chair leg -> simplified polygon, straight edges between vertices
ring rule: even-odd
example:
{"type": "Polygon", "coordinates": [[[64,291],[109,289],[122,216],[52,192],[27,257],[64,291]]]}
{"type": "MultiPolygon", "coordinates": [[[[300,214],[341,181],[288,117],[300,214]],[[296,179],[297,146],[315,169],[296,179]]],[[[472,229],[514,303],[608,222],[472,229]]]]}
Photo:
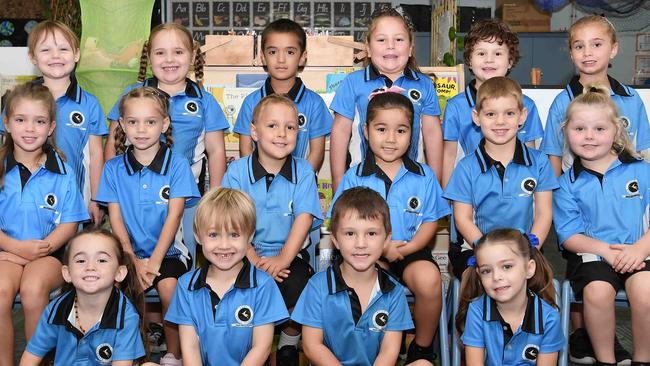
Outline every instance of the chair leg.
{"type": "Polygon", "coordinates": [[[568,347],[569,331],[570,308],[572,293],[569,280],[565,280],[562,285],[561,300],[560,313],[561,311],[561,324],[562,328],[565,338],[565,342],[564,346],[560,352],[558,362],[558,366],[568,366],[568,355],[569,351],[568,347]]]}
{"type": "Polygon", "coordinates": [[[442,304],[439,323],[440,358],[440,366],[450,366],[449,351],[449,337],[447,323],[448,320],[447,309],[445,298],[445,286],[443,281],[441,287],[441,299],[443,299],[442,304]]]}
{"type": "Polygon", "coordinates": [[[455,320],[457,313],[460,300],[460,280],[456,278],[453,278],[450,290],[450,296],[452,304],[450,309],[451,317],[451,327],[450,325],[451,333],[452,355],[451,366],[460,366],[461,362],[461,351],[460,340],[458,339],[457,330],[455,324],[455,320]]]}

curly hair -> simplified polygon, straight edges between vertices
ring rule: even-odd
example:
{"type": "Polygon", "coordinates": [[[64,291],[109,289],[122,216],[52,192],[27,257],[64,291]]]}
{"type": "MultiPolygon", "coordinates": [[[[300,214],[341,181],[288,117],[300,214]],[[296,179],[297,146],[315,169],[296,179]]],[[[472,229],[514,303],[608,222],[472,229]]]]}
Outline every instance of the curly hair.
{"type": "Polygon", "coordinates": [[[471,57],[475,47],[481,41],[496,42],[500,45],[504,44],[508,47],[509,60],[512,64],[511,68],[515,66],[521,57],[519,50],[519,40],[517,34],[511,30],[508,25],[501,20],[497,19],[484,19],[473,24],[465,39],[463,54],[465,65],[471,65],[471,57]]]}

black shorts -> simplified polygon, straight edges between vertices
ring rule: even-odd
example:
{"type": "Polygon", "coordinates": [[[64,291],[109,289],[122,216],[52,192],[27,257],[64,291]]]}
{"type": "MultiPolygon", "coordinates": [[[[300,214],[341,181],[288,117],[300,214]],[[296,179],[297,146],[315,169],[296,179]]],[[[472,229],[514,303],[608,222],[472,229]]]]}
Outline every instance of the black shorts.
{"type": "Polygon", "coordinates": [[[460,280],[462,277],[463,272],[467,269],[467,261],[470,256],[474,255],[474,250],[467,250],[461,251],[461,247],[457,245],[450,245],[448,250],[449,262],[450,262],[453,275],[460,280]]]}
{"type": "Polygon", "coordinates": [[[438,265],[433,259],[432,255],[430,251],[426,249],[422,249],[406,256],[401,260],[393,262],[389,262],[386,258],[382,257],[381,256],[380,261],[388,264],[390,272],[402,282],[403,273],[406,267],[410,264],[417,261],[427,261],[433,263],[439,271],[438,265]]]}
{"type": "Polygon", "coordinates": [[[288,277],[281,282],[276,282],[284,300],[287,309],[291,309],[295,306],[300,295],[307,284],[309,279],[313,275],[314,271],[308,262],[308,255],[306,260],[297,256],[291,263],[288,269],[290,272],[288,277]]]}
{"type": "MultiPolygon", "coordinates": [[[[188,266],[181,260],[177,258],[164,258],[160,266],[159,273],[161,274],[153,280],[152,286],[145,290],[146,292],[155,287],[161,281],[167,278],[173,278],[177,279],[184,274],[189,270],[188,266]]],[[[191,259],[188,259],[187,262],[191,264],[191,259]]]]}
{"type": "Polygon", "coordinates": [[[630,273],[623,274],[616,272],[606,261],[600,261],[581,263],[567,269],[567,277],[570,281],[571,286],[574,293],[575,299],[581,301],[584,289],[591,281],[603,281],[611,284],[615,291],[624,289],[626,280],[635,273],[646,271],[650,271],[650,260],[646,260],[644,269],[630,273]]]}

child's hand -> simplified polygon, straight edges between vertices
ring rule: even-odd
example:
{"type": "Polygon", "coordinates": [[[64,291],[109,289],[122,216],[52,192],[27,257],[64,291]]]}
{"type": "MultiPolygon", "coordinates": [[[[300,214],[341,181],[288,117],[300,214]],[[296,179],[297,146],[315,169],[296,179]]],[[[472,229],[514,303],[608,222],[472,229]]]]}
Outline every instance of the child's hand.
{"type": "Polygon", "coordinates": [[[134,263],[137,275],[137,278],[142,290],[149,288],[151,286],[152,280],[149,280],[148,267],[148,259],[141,259],[135,258],[134,263]]]}
{"type": "Polygon", "coordinates": [[[23,266],[29,263],[29,260],[26,259],[10,252],[2,251],[0,251],[0,261],[5,261],[13,263],[18,265],[23,266]]]}
{"type": "Polygon", "coordinates": [[[147,268],[146,270],[148,282],[148,286],[152,286],[154,279],[160,275],[159,271],[161,263],[157,261],[151,260],[151,258],[149,258],[147,264],[147,268]]]}
{"type": "Polygon", "coordinates": [[[281,255],[271,257],[261,257],[258,262],[257,267],[265,271],[275,279],[279,277],[283,278],[287,277],[289,272],[288,268],[291,262],[292,261],[288,260],[281,255]],[[279,276],[282,271],[285,276],[279,276]]]}
{"type": "Polygon", "coordinates": [[[49,242],[42,240],[26,240],[21,242],[21,251],[19,255],[24,258],[30,261],[43,257],[49,254],[52,248],[49,242]]]}
{"type": "Polygon", "coordinates": [[[397,240],[391,240],[384,249],[383,256],[390,262],[394,262],[399,260],[403,260],[404,258],[400,252],[399,248],[403,247],[407,244],[405,241],[397,240]]]}
{"type": "Polygon", "coordinates": [[[604,253],[598,253],[605,261],[613,267],[614,267],[614,263],[616,259],[620,252],[620,248],[616,245],[609,245],[604,253]]]}
{"type": "Polygon", "coordinates": [[[95,228],[99,227],[101,224],[104,216],[104,212],[99,205],[95,202],[91,201],[88,206],[88,210],[91,220],[93,223],[95,228]]]}
{"type": "Polygon", "coordinates": [[[621,244],[611,245],[619,249],[617,256],[612,263],[612,266],[616,272],[623,273],[633,272],[645,268],[645,259],[647,255],[646,251],[637,244],[629,245],[621,244]]]}

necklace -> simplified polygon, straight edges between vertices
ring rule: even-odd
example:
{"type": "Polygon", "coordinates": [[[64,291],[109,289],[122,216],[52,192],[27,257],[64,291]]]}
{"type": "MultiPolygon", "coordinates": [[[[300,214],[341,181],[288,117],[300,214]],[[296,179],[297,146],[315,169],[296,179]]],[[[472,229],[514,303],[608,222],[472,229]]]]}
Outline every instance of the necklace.
{"type": "Polygon", "coordinates": [[[76,325],[79,330],[84,334],[86,333],[86,331],[81,324],[79,317],[78,302],[76,295],[75,297],[74,303],[75,317],[76,325]]]}

